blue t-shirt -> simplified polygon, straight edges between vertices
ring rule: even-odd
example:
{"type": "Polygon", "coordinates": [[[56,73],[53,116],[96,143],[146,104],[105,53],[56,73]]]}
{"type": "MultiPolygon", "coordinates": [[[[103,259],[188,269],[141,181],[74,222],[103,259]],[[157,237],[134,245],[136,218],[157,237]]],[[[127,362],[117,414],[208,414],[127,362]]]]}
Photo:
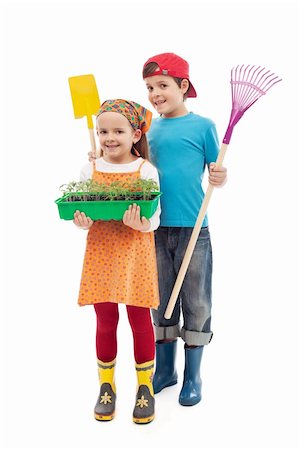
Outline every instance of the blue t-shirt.
{"type": "MultiPolygon", "coordinates": [[[[162,194],[161,199],[161,226],[176,227],[194,227],[204,196],[201,184],[206,164],[216,161],[219,149],[218,139],[215,125],[211,120],[189,112],[187,115],[173,118],[164,118],[160,117],[154,120],[147,135],[150,148],[151,161],[158,169],[162,194]]],[[[204,218],[203,227],[208,225],[207,217],[204,218]]]]}

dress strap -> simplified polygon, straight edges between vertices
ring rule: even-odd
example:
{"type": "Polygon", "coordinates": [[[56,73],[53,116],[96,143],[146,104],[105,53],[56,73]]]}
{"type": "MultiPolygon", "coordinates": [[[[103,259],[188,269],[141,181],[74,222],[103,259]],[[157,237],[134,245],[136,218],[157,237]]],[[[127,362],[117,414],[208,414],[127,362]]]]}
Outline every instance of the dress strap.
{"type": "Polygon", "coordinates": [[[148,160],[144,159],[139,166],[138,171],[139,172],[140,172],[142,165],[148,160]]]}
{"type": "Polygon", "coordinates": [[[93,172],[97,171],[96,170],[96,160],[93,160],[92,162],[93,172]]]}

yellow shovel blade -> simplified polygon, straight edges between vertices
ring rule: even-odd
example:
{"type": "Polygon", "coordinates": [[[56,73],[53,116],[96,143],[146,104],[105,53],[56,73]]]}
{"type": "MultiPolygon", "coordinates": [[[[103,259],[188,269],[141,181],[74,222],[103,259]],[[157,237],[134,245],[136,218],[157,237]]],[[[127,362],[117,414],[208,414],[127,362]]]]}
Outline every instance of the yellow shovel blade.
{"type": "Polygon", "coordinates": [[[87,123],[89,129],[93,129],[93,124],[92,115],[97,113],[100,107],[100,101],[96,84],[93,74],[83,75],[79,76],[69,77],[69,83],[71,94],[73,106],[74,114],[75,118],[81,118],[87,115],[87,123]]]}

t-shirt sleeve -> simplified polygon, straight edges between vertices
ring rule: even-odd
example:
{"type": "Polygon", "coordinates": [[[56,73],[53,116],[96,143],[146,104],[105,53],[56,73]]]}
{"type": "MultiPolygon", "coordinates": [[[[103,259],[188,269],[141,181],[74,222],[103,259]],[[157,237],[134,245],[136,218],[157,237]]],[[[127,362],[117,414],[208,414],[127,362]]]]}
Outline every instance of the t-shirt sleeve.
{"type": "Polygon", "coordinates": [[[208,128],[205,135],[205,159],[208,166],[211,162],[215,162],[217,158],[219,151],[219,142],[216,127],[215,125],[212,121],[208,128]]]}

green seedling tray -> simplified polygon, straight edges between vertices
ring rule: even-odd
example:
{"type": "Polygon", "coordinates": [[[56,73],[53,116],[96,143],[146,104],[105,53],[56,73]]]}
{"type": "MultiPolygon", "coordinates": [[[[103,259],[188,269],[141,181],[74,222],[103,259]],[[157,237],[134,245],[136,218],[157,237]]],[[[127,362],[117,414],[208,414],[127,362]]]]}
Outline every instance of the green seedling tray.
{"type": "Polygon", "coordinates": [[[69,193],[58,199],[54,202],[57,204],[60,218],[66,220],[73,220],[75,211],[84,212],[86,216],[91,218],[93,220],[122,220],[124,214],[128,207],[134,203],[140,206],[141,211],[140,214],[148,219],[153,215],[157,208],[159,199],[161,192],[154,192],[151,194],[155,196],[155,198],[151,200],[125,200],[91,201],[74,201],[70,202],[65,200],[70,196],[77,195],[79,193],[69,193]]]}

